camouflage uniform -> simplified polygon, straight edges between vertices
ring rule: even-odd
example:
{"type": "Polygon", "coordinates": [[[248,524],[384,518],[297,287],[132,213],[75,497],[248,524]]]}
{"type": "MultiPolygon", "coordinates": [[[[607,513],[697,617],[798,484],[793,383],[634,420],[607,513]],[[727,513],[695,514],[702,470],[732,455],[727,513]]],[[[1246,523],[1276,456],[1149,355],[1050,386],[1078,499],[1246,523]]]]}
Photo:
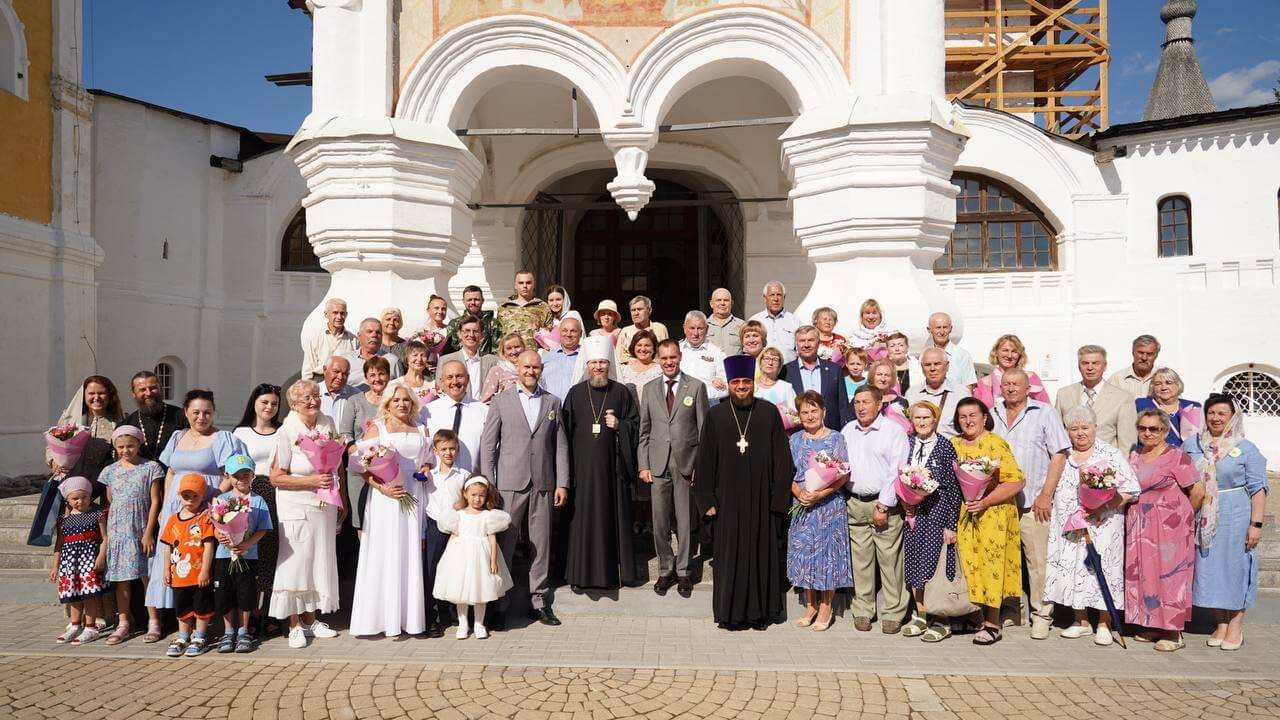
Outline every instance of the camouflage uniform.
{"type": "MultiPolygon", "coordinates": [[[[550,327],[552,319],[552,311],[545,301],[536,297],[523,306],[516,302],[517,296],[512,295],[500,305],[497,311],[497,319],[503,335],[514,332],[521,334],[527,349],[536,349],[534,335],[537,330],[550,327]]],[[[500,355],[500,347],[494,350],[500,355]]]]}
{"type": "MultiPolygon", "coordinates": [[[[496,320],[492,311],[483,311],[479,314],[482,325],[482,336],[478,350],[479,354],[496,354],[502,334],[499,324],[496,320]]],[[[450,321],[447,326],[448,352],[455,352],[462,349],[460,339],[458,335],[462,316],[459,316],[450,321]]]]}

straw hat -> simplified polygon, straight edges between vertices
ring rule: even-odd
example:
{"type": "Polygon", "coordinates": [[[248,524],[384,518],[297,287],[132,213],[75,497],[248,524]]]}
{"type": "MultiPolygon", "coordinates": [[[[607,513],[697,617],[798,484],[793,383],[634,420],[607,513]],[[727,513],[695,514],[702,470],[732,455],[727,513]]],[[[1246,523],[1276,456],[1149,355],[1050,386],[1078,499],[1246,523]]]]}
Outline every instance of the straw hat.
{"type": "Polygon", "coordinates": [[[611,313],[615,318],[615,324],[621,321],[621,316],[618,311],[617,304],[612,300],[606,299],[600,301],[593,317],[598,321],[600,317],[601,313],[611,313]]]}

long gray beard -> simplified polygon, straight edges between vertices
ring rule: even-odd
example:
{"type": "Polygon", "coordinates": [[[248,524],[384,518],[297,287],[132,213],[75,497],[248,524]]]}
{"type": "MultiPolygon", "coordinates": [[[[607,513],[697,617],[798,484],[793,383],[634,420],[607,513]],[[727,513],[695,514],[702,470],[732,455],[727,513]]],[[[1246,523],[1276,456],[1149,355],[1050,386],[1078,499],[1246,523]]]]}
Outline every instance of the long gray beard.
{"type": "Polygon", "coordinates": [[[598,389],[606,387],[609,380],[607,376],[598,377],[596,376],[589,376],[587,380],[590,387],[598,389]]]}
{"type": "Polygon", "coordinates": [[[752,406],[755,399],[754,397],[750,396],[740,399],[735,396],[730,396],[731,401],[734,406],[741,409],[746,409],[752,406]]]}

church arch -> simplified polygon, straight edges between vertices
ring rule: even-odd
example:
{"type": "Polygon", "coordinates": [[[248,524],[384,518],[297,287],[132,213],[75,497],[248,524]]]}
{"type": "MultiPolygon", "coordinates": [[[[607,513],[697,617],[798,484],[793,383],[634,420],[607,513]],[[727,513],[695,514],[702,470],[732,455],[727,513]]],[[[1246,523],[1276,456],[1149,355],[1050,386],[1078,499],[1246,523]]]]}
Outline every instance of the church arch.
{"type": "Polygon", "coordinates": [[[28,96],[28,84],[29,62],[23,24],[18,17],[11,0],[0,0],[0,90],[9,92],[25,100],[28,96]]]}
{"type": "Polygon", "coordinates": [[[524,68],[533,68],[558,75],[576,87],[595,112],[603,126],[610,124],[622,109],[626,73],[621,63],[598,42],[574,28],[545,18],[521,15],[501,15],[471,22],[454,29],[435,42],[415,64],[402,84],[394,116],[426,123],[457,127],[469,117],[476,102],[490,89],[524,68]]]}
{"type": "Polygon", "coordinates": [[[643,128],[655,128],[675,102],[691,88],[717,78],[735,76],[753,77],[766,83],[780,92],[797,115],[830,99],[850,92],[849,84],[838,59],[827,45],[808,28],[775,12],[752,8],[740,7],[703,13],[681,21],[662,33],[640,53],[629,74],[627,94],[632,112],[643,128]]]}

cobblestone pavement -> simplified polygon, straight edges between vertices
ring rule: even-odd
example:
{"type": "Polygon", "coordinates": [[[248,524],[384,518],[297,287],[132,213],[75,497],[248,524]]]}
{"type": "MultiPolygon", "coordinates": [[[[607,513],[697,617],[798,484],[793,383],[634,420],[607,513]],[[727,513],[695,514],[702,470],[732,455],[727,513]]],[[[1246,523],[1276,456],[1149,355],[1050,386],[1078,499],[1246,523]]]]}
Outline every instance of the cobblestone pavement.
{"type": "Polygon", "coordinates": [[[600,720],[608,718],[740,718],[744,720],[832,718],[938,719],[1045,718],[1075,719],[1106,713],[1109,717],[1159,720],[1280,717],[1280,681],[1230,681],[889,674],[600,668],[596,669],[492,666],[432,667],[417,663],[372,664],[364,662],[276,662],[209,657],[175,661],[68,656],[58,657],[0,657],[0,717],[26,719],[252,718],[256,720],[303,720],[508,718],[520,720],[600,720]]]}

